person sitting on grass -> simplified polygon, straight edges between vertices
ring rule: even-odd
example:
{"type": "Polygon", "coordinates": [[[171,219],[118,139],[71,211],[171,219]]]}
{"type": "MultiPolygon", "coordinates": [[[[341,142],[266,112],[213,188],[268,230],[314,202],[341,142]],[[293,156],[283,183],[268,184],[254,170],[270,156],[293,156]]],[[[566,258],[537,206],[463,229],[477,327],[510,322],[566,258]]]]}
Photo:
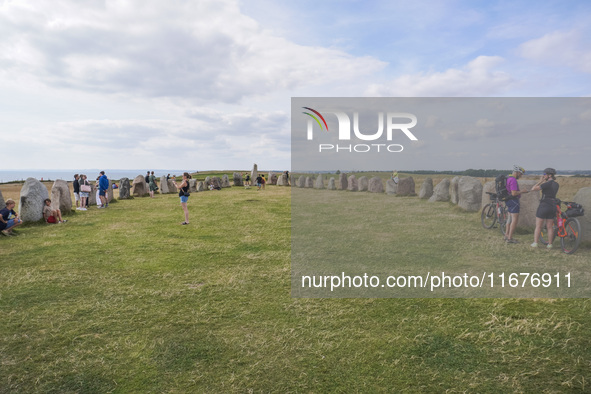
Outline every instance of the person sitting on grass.
{"type": "Polygon", "coordinates": [[[67,221],[62,219],[61,209],[53,209],[51,206],[51,199],[48,198],[44,200],[45,204],[45,205],[43,209],[43,215],[46,222],[51,224],[60,223],[64,223],[67,221]]]}
{"type": "Polygon", "coordinates": [[[22,224],[22,221],[14,210],[15,205],[15,201],[11,199],[7,199],[5,203],[6,207],[0,210],[0,231],[3,235],[7,236],[12,235],[16,235],[12,228],[22,224]]]}

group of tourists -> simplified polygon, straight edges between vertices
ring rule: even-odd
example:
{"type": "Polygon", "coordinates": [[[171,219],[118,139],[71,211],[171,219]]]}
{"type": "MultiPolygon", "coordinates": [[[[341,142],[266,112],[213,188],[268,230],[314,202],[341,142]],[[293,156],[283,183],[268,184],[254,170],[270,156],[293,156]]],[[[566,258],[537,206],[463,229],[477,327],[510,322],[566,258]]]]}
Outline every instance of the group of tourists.
{"type": "MultiPolygon", "coordinates": [[[[92,191],[92,187],[85,174],[74,174],[73,189],[75,200],[76,210],[86,211],[89,207],[89,198],[92,191]]],[[[105,175],[105,171],[100,171],[99,175],[96,179],[96,197],[98,208],[107,208],[108,206],[109,181],[107,176],[105,175]]]]}
{"type": "MultiPolygon", "coordinates": [[[[159,188],[156,183],[156,178],[154,172],[155,171],[148,171],[145,177],[145,180],[148,185],[149,194],[151,198],[154,198],[154,193],[159,190],[159,188]]],[[[168,176],[167,179],[168,181],[168,176]]]]}
{"type": "Polygon", "coordinates": [[[517,181],[526,173],[523,167],[515,165],[511,176],[507,177],[506,188],[510,194],[510,198],[506,202],[506,206],[511,217],[511,221],[507,229],[504,240],[508,243],[519,243],[513,236],[518,223],[520,210],[520,201],[521,195],[527,193],[535,191],[542,191],[542,196],[536,214],[536,225],[534,233],[534,241],[530,246],[537,249],[541,232],[544,227],[547,229],[549,241],[547,247],[552,249],[552,242],[554,237],[553,230],[553,220],[556,216],[556,211],[557,207],[556,196],[559,189],[559,185],[556,181],[556,170],[553,168],[546,168],[539,180],[530,190],[520,190],[519,186],[517,181]]]}

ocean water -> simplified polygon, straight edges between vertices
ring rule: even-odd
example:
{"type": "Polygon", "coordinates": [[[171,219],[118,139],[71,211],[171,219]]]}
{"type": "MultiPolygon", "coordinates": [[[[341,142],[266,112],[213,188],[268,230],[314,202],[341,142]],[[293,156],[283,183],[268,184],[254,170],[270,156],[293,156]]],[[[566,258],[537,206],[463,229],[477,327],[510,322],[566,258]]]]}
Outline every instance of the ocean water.
{"type": "MultiPolygon", "coordinates": [[[[74,174],[81,173],[86,174],[89,180],[93,180],[100,175],[100,169],[61,170],[43,169],[29,169],[27,170],[0,170],[0,183],[4,183],[14,181],[23,181],[30,177],[40,180],[51,180],[62,179],[68,181],[73,180],[74,174]]],[[[138,175],[145,175],[147,170],[135,169],[137,170],[104,169],[105,173],[109,179],[117,180],[126,177],[132,180],[138,175]]],[[[181,175],[184,171],[195,172],[191,170],[149,169],[154,171],[157,177],[163,175],[169,174],[174,175],[181,175]]]]}

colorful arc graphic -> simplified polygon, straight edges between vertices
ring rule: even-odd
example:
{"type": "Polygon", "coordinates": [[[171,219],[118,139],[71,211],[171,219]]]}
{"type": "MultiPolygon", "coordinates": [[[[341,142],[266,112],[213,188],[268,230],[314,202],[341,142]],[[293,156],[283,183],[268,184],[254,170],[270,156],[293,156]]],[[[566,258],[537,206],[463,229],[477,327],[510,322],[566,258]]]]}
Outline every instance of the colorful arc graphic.
{"type": "MultiPolygon", "coordinates": [[[[323,116],[317,111],[311,108],[307,107],[303,107],[303,108],[313,112],[314,114],[318,115],[324,124],[326,128],[326,131],[329,131],[327,124],[323,116]]],[[[316,120],[322,130],[322,125],[318,119],[313,115],[307,112],[302,112],[305,114],[311,117],[316,120]]]]}

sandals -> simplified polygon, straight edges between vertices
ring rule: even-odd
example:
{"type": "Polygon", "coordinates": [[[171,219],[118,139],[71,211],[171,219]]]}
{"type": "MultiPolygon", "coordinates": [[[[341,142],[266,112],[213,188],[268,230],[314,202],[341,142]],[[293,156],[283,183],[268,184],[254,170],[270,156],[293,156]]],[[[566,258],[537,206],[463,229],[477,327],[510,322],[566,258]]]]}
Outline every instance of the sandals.
{"type": "Polygon", "coordinates": [[[186,222],[182,222],[181,225],[187,225],[190,223],[186,222]]]}

